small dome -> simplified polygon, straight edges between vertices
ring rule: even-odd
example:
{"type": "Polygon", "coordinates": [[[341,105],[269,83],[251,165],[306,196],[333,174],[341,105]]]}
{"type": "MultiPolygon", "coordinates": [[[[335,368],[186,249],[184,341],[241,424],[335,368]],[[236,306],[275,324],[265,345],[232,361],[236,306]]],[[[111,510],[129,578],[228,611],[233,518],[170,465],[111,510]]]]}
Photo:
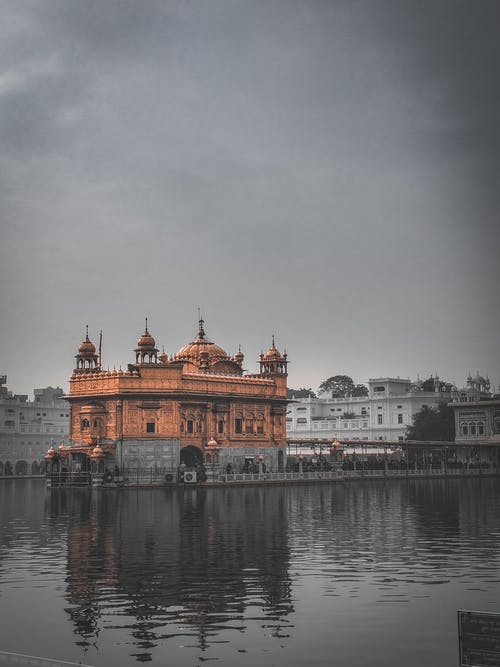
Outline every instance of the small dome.
{"type": "Polygon", "coordinates": [[[278,349],[275,346],[274,336],[273,334],[272,340],[272,344],[270,348],[268,350],[264,357],[267,360],[278,360],[282,358],[282,356],[278,349]]]}
{"type": "Polygon", "coordinates": [[[91,456],[93,458],[99,458],[103,456],[104,454],[104,452],[102,448],[98,445],[93,448],[91,456]]]}
{"type": "Polygon", "coordinates": [[[85,340],[79,345],[78,354],[82,356],[90,356],[95,355],[96,349],[94,345],[90,340],[87,333],[85,340]]]}
{"type": "Polygon", "coordinates": [[[138,339],[137,346],[140,349],[155,349],[155,340],[150,334],[146,326],[146,328],[142,336],[138,339]]]}

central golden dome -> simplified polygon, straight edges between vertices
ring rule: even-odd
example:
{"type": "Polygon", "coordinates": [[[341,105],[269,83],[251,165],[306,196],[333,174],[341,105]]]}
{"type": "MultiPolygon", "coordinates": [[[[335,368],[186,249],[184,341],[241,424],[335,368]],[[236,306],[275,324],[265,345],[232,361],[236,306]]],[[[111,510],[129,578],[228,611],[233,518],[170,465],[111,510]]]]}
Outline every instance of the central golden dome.
{"type": "Polygon", "coordinates": [[[198,337],[193,341],[182,347],[174,356],[174,360],[189,362],[198,367],[202,360],[201,356],[203,352],[208,354],[208,363],[211,367],[216,363],[222,361],[231,361],[230,357],[225,350],[207,339],[203,326],[204,322],[200,318],[199,325],[198,337]]]}

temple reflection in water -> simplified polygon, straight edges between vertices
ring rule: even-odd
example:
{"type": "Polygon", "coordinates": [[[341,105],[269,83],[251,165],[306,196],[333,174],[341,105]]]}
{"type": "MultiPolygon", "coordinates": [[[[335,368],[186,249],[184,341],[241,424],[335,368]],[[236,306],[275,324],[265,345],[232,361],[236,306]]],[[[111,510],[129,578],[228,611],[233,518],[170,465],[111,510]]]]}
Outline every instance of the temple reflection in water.
{"type": "Polygon", "coordinates": [[[243,630],[242,620],[250,603],[253,615],[261,614],[262,623],[278,634],[287,626],[287,616],[292,610],[286,503],[286,492],[283,488],[267,489],[257,488],[233,489],[190,489],[183,492],[140,490],[131,494],[77,492],[61,493],[48,497],[49,511],[53,518],[62,515],[68,516],[68,543],[67,611],[73,623],[78,643],[84,650],[93,644],[98,649],[100,630],[127,629],[135,658],[149,661],[151,649],[166,640],[181,636],[192,637],[201,650],[227,631],[243,630]]]}

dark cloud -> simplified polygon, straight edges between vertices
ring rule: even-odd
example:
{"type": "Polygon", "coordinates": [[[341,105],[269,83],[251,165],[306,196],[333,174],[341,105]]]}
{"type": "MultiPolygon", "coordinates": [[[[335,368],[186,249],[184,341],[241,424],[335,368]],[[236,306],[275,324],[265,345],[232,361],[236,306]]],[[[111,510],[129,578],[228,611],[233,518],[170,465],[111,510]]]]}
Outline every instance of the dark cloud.
{"type": "Polygon", "coordinates": [[[274,331],[293,359],[290,384],[317,385],[326,374],[346,371],[360,381],[374,375],[438,372],[460,383],[468,370],[478,368],[500,384],[497,335],[500,323],[496,292],[498,281],[499,81],[499,4],[495,1],[423,0],[235,2],[231,0],[160,2],[0,2],[0,105],[2,340],[23,350],[24,366],[5,354],[0,364],[19,391],[36,384],[65,382],[85,323],[104,330],[109,364],[127,363],[146,314],[158,341],[171,353],[193,335],[197,305],[203,306],[209,334],[232,351],[240,342],[248,355],[248,367],[274,331]],[[46,341],[40,355],[39,336],[46,341]]]}

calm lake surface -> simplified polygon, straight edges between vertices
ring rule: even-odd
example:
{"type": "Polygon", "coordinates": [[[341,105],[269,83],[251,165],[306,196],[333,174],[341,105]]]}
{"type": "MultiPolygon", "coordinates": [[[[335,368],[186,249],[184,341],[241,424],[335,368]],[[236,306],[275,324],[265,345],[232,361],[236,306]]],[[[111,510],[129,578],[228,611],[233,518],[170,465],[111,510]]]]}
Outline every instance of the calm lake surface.
{"type": "Polygon", "coordinates": [[[458,665],[457,609],[500,612],[500,481],[496,479],[443,480],[339,483],[325,486],[208,489],[69,490],[46,491],[43,480],[5,480],[0,482],[0,650],[100,666],[128,665],[150,661],[159,665],[260,665],[365,667],[443,667],[458,665]]]}

